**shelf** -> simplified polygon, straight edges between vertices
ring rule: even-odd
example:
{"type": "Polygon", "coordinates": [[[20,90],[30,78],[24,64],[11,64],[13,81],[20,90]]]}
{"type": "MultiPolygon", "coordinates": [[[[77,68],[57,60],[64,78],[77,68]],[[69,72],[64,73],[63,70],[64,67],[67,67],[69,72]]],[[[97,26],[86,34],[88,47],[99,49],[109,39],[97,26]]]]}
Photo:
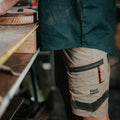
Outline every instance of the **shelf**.
{"type": "Polygon", "coordinates": [[[10,67],[15,71],[20,73],[20,76],[18,77],[14,76],[9,73],[4,72],[0,71],[0,98],[2,98],[0,102],[0,119],[1,117],[9,104],[11,100],[15,94],[23,80],[25,76],[29,70],[39,53],[39,49],[35,54],[13,54],[10,58],[5,64],[6,65],[10,67]]]}

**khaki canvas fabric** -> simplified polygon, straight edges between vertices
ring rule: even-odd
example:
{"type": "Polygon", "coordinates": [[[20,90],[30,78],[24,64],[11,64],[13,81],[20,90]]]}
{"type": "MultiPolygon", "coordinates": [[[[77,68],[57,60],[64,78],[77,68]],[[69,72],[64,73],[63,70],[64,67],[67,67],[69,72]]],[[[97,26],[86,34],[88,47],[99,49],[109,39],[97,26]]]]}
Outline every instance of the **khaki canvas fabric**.
{"type": "Polygon", "coordinates": [[[73,113],[79,116],[88,117],[94,117],[96,118],[104,116],[108,113],[108,101],[109,85],[110,67],[107,56],[107,53],[103,51],[95,49],[80,47],[82,48],[77,48],[67,49],[63,50],[63,55],[65,66],[67,71],[67,75],[69,83],[69,89],[71,96],[71,104],[73,113]]]}

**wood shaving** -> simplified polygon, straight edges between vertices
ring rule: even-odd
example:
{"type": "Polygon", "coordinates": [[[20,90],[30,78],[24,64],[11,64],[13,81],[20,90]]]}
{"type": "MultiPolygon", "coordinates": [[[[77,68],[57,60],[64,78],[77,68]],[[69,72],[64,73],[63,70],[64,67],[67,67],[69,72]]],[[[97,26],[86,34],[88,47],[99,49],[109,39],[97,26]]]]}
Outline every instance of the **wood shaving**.
{"type": "Polygon", "coordinates": [[[1,65],[0,68],[0,70],[4,71],[9,72],[13,75],[16,76],[20,76],[20,73],[18,73],[13,70],[9,67],[4,65],[1,65]]]}

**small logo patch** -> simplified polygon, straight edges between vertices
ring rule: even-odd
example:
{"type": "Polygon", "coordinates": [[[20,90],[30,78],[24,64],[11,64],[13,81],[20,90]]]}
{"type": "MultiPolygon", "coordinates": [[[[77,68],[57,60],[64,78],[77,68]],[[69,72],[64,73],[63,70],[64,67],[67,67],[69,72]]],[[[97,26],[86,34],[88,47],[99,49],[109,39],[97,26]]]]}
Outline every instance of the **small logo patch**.
{"type": "Polygon", "coordinates": [[[100,92],[99,91],[98,89],[93,89],[95,90],[90,90],[90,95],[96,94],[100,92]]]}

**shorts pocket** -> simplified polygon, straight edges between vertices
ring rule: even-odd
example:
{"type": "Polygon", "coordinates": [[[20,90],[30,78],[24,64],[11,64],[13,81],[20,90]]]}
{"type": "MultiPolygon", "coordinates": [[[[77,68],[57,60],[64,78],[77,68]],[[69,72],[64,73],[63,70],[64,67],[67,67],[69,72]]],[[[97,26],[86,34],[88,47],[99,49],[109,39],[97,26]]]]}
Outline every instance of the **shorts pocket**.
{"type": "Polygon", "coordinates": [[[90,70],[95,68],[103,64],[103,59],[100,60],[91,64],[79,67],[69,67],[69,71],[72,72],[81,72],[90,70]]]}
{"type": "Polygon", "coordinates": [[[68,69],[72,76],[73,75],[75,76],[76,74],[76,79],[79,80],[79,78],[77,78],[77,75],[84,80],[81,82],[84,82],[89,85],[101,84],[104,80],[105,73],[104,60],[102,59],[98,61],[84,66],[76,67],[69,67],[68,69]]]}

